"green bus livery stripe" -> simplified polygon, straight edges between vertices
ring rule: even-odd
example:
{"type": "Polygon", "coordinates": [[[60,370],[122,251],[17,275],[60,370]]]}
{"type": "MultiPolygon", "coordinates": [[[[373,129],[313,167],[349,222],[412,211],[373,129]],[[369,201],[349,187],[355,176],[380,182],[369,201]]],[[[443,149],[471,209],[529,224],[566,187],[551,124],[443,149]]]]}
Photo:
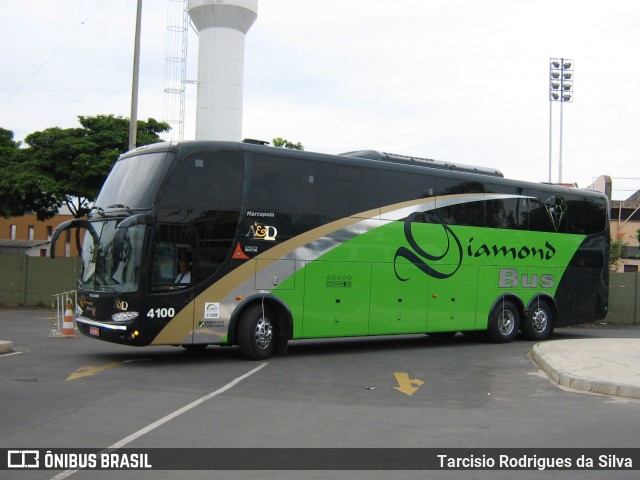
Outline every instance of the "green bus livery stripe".
{"type": "MultiPolygon", "coordinates": [[[[543,275],[552,275],[556,282],[548,291],[552,296],[564,270],[585,236],[539,232],[428,224],[409,224],[409,239],[405,219],[413,214],[465,203],[510,198],[531,198],[519,195],[479,193],[454,195],[407,201],[364,212],[320,226],[273,247],[243,264],[209,287],[192,302],[197,318],[204,309],[205,302],[220,302],[220,318],[228,319],[238,303],[237,298],[252,295],[258,290],[275,294],[289,305],[297,322],[303,307],[303,290],[312,288],[304,283],[308,268],[315,261],[345,263],[343,272],[334,275],[349,275],[349,265],[361,264],[366,265],[379,264],[387,266],[384,277],[368,278],[369,282],[401,285],[406,289],[412,289],[412,279],[425,276],[450,282],[454,280],[465,289],[476,289],[476,282],[485,280],[477,276],[498,277],[498,272],[487,273],[486,268],[494,269],[501,265],[521,269],[505,274],[504,280],[523,289],[522,285],[540,284],[543,275]],[[257,288],[256,278],[261,275],[266,278],[278,277],[278,284],[267,288],[257,288]],[[468,272],[469,267],[484,267],[482,272],[468,272]],[[437,260],[428,259],[429,254],[437,260]]],[[[193,331],[193,320],[189,314],[178,315],[159,333],[153,344],[175,343],[189,337],[193,331]]],[[[490,301],[499,293],[494,279],[490,301]]],[[[368,303],[369,297],[360,300],[368,303]]]]}
{"type": "MultiPolygon", "coordinates": [[[[259,262],[254,266],[250,262],[238,268],[210,287],[205,294],[224,301],[236,296],[239,288],[245,295],[254,290],[253,276],[266,269],[279,260],[295,260],[312,261],[353,239],[369,232],[385,226],[391,222],[401,220],[415,213],[430,211],[440,208],[472,202],[510,198],[529,198],[524,196],[503,194],[486,194],[465,194],[408,201],[360,213],[316,228],[297,236],[254,257],[259,262]]],[[[287,278],[280,276],[280,282],[287,278]]]]}

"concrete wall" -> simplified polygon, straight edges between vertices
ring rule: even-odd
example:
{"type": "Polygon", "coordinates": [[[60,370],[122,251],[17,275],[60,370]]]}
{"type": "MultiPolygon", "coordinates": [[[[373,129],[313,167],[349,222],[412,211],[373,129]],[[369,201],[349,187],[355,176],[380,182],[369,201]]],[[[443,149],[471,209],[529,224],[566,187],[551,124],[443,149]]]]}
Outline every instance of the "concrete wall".
{"type": "MultiPolygon", "coordinates": [[[[0,256],[0,305],[50,306],[52,295],[76,289],[76,281],[79,270],[79,258],[57,258],[53,260],[48,258],[24,256],[0,256]]],[[[638,273],[620,273],[610,272],[610,283],[609,313],[606,319],[606,323],[635,324],[640,325],[640,285],[638,273]]]]}
{"type": "Polygon", "coordinates": [[[76,289],[76,281],[79,269],[79,257],[53,259],[23,255],[21,256],[0,256],[0,305],[51,306],[52,295],[76,289]]]}
{"type": "Polygon", "coordinates": [[[635,324],[640,324],[640,282],[638,281],[639,273],[624,273],[610,272],[609,312],[606,319],[607,323],[635,324]]]}

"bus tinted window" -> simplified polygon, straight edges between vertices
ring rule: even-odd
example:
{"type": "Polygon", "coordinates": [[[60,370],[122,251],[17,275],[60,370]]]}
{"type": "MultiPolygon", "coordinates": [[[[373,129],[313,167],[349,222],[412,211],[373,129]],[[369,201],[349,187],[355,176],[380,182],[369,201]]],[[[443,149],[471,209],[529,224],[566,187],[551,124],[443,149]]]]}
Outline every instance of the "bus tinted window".
{"type": "Polygon", "coordinates": [[[593,234],[605,231],[607,227],[606,218],[606,205],[604,201],[598,201],[584,197],[580,197],[572,199],[568,199],[567,203],[568,207],[568,214],[569,228],[571,233],[584,234],[593,234]]]}
{"type": "Polygon", "coordinates": [[[288,235],[298,232],[314,224],[323,223],[333,218],[342,218],[379,207],[377,172],[372,170],[350,165],[339,165],[281,157],[254,155],[252,159],[251,176],[248,209],[253,210],[279,213],[279,232],[288,235]]]}
{"type": "Polygon", "coordinates": [[[270,156],[254,155],[251,161],[251,176],[247,207],[248,217],[251,222],[273,218],[277,227],[279,240],[284,240],[313,226],[317,221],[317,216],[323,209],[319,207],[318,198],[318,191],[322,186],[317,174],[317,163],[309,162],[304,160],[270,156]]]}
{"type": "Polygon", "coordinates": [[[319,168],[319,177],[324,187],[320,189],[319,195],[322,208],[331,218],[340,218],[357,215],[380,207],[379,192],[379,172],[375,170],[358,166],[327,164],[322,163],[319,168]]]}
{"type": "Polygon", "coordinates": [[[484,222],[484,207],[483,202],[475,198],[467,198],[460,195],[482,193],[485,191],[484,185],[478,182],[468,181],[461,181],[454,178],[438,178],[435,185],[437,194],[436,203],[437,209],[435,213],[442,223],[453,225],[478,226],[483,226],[484,222]]]}
{"type": "MultiPolygon", "coordinates": [[[[439,223],[450,225],[477,226],[484,226],[484,202],[480,201],[471,201],[443,207],[438,207],[434,214],[439,218],[439,223]]],[[[436,205],[439,205],[439,197],[436,201],[436,205]]]]}
{"type": "Polygon", "coordinates": [[[238,153],[218,152],[205,152],[193,154],[177,164],[169,179],[164,191],[162,201],[163,207],[179,207],[183,209],[196,208],[206,208],[220,210],[239,210],[242,196],[244,162],[242,154],[238,153]]]}
{"type": "Polygon", "coordinates": [[[537,198],[531,201],[530,218],[530,230],[578,234],[595,234],[604,232],[608,228],[607,221],[606,201],[599,199],[592,199],[577,195],[569,195],[561,196],[536,192],[537,198]]]}
{"type": "Polygon", "coordinates": [[[173,158],[173,154],[161,153],[150,153],[137,155],[125,158],[116,163],[104,184],[96,202],[96,206],[105,209],[115,205],[122,205],[132,209],[141,208],[150,208],[155,202],[159,186],[173,158]]]}
{"type": "Polygon", "coordinates": [[[516,229],[521,230],[528,230],[528,200],[524,198],[506,198],[508,199],[489,200],[485,201],[485,226],[489,228],[516,229]]]}
{"type": "Polygon", "coordinates": [[[193,230],[190,226],[180,225],[158,225],[155,232],[154,241],[153,259],[151,273],[151,286],[153,290],[164,289],[183,288],[192,282],[191,271],[191,266],[194,237],[193,230]],[[187,272],[180,272],[180,262],[188,266],[187,272]],[[188,272],[188,276],[184,275],[188,272]]]}
{"type": "Polygon", "coordinates": [[[566,206],[562,198],[551,195],[546,195],[542,194],[542,198],[533,198],[530,202],[530,229],[536,231],[568,233],[568,226],[566,210],[566,206]]]}
{"type": "Polygon", "coordinates": [[[249,208],[253,210],[271,211],[279,213],[295,213],[315,211],[317,206],[317,181],[316,168],[317,164],[298,159],[293,159],[254,155],[252,159],[251,172],[251,189],[249,193],[249,208]]]}
{"type": "Polygon", "coordinates": [[[194,259],[195,269],[195,277],[196,281],[200,282],[215,273],[230,253],[238,225],[239,217],[239,213],[232,211],[205,211],[195,223],[197,235],[197,246],[194,259]]]}
{"type": "Polygon", "coordinates": [[[381,171],[380,183],[381,207],[410,200],[434,196],[433,183],[432,177],[411,173],[386,171],[381,171]]]}

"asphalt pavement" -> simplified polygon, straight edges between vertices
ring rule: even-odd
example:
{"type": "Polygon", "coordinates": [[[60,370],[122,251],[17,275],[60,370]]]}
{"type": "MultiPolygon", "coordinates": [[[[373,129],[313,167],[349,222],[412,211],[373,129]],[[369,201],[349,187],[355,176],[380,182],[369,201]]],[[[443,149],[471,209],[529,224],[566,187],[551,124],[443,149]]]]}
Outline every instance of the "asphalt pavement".
{"type": "MultiPolygon", "coordinates": [[[[640,338],[590,338],[588,339],[571,339],[547,341],[535,344],[532,349],[531,358],[555,383],[568,388],[591,393],[640,399],[640,338]]],[[[13,342],[0,339],[0,354],[6,354],[13,351],[13,342]]]]}

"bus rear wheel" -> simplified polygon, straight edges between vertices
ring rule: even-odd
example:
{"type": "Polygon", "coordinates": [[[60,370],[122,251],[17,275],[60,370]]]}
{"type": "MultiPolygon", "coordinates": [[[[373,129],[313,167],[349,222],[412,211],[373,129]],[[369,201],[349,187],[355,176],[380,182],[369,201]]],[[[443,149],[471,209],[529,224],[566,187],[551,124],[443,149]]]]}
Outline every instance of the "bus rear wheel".
{"type": "Polygon", "coordinates": [[[247,359],[258,360],[269,358],[274,353],[276,340],[275,329],[275,325],[267,309],[259,304],[248,308],[242,315],[240,319],[238,334],[238,342],[241,355],[247,359]]]}
{"type": "Polygon", "coordinates": [[[496,305],[491,314],[489,320],[487,334],[490,340],[495,343],[506,343],[512,341],[517,335],[520,325],[520,312],[516,305],[511,301],[505,300],[496,305]]]}
{"type": "Polygon", "coordinates": [[[529,315],[525,319],[522,329],[523,334],[527,339],[537,341],[547,339],[550,335],[553,328],[553,314],[549,303],[541,299],[530,311],[529,315]]]}

